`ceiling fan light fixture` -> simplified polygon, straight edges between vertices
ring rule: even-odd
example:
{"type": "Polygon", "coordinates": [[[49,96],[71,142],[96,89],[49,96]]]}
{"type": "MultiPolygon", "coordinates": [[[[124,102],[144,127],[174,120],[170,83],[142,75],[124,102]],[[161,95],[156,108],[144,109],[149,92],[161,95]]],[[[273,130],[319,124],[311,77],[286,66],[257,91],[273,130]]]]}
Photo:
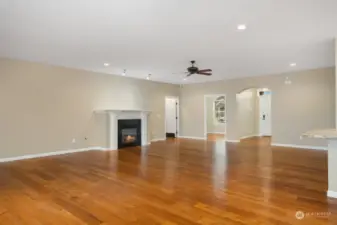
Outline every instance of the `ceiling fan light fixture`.
{"type": "Polygon", "coordinates": [[[111,64],[108,63],[104,63],[104,66],[107,67],[111,64]]]}

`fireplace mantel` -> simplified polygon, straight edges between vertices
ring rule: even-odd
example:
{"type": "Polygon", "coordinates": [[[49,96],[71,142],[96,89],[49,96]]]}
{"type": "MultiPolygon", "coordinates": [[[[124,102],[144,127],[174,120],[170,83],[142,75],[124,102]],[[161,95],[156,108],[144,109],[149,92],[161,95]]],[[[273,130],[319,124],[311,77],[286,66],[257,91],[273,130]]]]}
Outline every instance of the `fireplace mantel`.
{"type": "Polygon", "coordinates": [[[95,113],[101,113],[108,114],[109,116],[109,149],[112,150],[117,150],[118,148],[118,120],[121,119],[141,119],[141,130],[142,136],[141,141],[142,145],[148,145],[148,116],[151,112],[147,110],[129,109],[105,109],[101,110],[94,110],[95,113]]]}
{"type": "Polygon", "coordinates": [[[137,112],[146,113],[148,114],[152,112],[148,110],[131,109],[103,109],[101,110],[94,110],[95,113],[111,113],[109,112],[116,113],[131,112],[137,112]]]}

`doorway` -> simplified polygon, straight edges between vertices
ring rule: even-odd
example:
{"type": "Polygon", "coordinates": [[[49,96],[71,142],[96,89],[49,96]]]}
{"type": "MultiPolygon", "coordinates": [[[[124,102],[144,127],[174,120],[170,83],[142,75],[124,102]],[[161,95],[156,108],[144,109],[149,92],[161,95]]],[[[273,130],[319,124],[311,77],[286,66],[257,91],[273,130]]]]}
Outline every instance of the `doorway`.
{"type": "Polygon", "coordinates": [[[259,107],[259,135],[262,136],[271,136],[271,94],[270,90],[259,89],[258,91],[259,99],[258,97],[259,107]]]}
{"type": "Polygon", "coordinates": [[[165,99],[165,129],[166,137],[176,138],[179,134],[179,98],[177,97],[173,97],[167,96],[165,99]]]}
{"type": "Polygon", "coordinates": [[[271,107],[272,93],[270,89],[264,88],[251,88],[240,92],[236,95],[237,109],[237,119],[238,131],[240,139],[245,139],[255,137],[272,136],[271,121],[271,107]]]}
{"type": "Polygon", "coordinates": [[[226,95],[224,94],[216,94],[214,95],[205,95],[204,98],[204,131],[205,139],[210,140],[221,140],[219,139],[225,140],[226,136],[226,127],[227,123],[226,118],[226,95]]]}

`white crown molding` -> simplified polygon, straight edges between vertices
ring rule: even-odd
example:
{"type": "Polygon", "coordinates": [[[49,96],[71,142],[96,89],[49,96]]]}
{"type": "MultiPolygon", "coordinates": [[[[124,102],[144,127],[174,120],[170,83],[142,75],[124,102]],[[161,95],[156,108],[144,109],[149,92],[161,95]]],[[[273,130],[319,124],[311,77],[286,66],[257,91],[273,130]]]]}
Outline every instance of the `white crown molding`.
{"type": "Polygon", "coordinates": [[[13,161],[29,159],[46,157],[51,156],[61,155],[87,151],[98,150],[102,151],[104,150],[108,150],[107,148],[99,147],[89,147],[87,148],[75,149],[58,151],[45,153],[33,154],[26,155],[13,157],[4,158],[0,158],[0,162],[9,162],[13,161]]]}
{"type": "Polygon", "coordinates": [[[327,196],[331,198],[337,198],[337,192],[328,190],[327,192],[327,196]]]}
{"type": "Polygon", "coordinates": [[[316,146],[300,145],[285,144],[275,143],[270,144],[273,146],[283,147],[294,148],[303,149],[318,150],[322,150],[327,151],[328,147],[322,146],[316,146]]]}

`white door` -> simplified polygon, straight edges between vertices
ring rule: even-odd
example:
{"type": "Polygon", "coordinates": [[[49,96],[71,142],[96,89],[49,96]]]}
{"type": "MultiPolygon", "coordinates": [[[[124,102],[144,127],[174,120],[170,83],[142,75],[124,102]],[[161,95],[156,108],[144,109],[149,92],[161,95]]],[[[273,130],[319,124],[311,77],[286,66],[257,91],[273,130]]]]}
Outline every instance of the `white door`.
{"type": "Polygon", "coordinates": [[[269,91],[264,91],[262,95],[260,93],[259,98],[259,125],[260,135],[263,136],[271,136],[271,92],[269,91]]]}
{"type": "Polygon", "coordinates": [[[178,122],[179,110],[178,105],[179,103],[177,98],[169,97],[168,96],[165,100],[165,117],[166,133],[171,135],[174,134],[174,136],[177,136],[178,132],[178,122]]]}

